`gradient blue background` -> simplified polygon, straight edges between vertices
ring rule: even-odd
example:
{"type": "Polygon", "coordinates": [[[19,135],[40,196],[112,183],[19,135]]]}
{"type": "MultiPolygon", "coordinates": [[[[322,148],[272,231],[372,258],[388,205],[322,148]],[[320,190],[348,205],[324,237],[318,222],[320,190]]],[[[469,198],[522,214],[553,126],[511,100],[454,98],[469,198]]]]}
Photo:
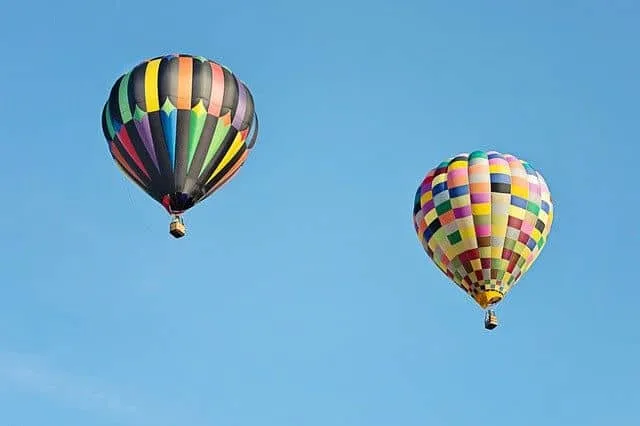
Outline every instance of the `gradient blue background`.
{"type": "Polygon", "coordinates": [[[440,2],[322,1],[72,1],[12,1],[0,13],[2,160],[2,211],[0,325],[0,426],[206,426],[462,426],[639,425],[640,337],[636,287],[640,234],[635,213],[640,206],[637,188],[640,9],[638,1],[476,1],[440,2]],[[262,125],[257,147],[236,179],[186,216],[189,236],[177,242],[168,235],[168,218],[161,208],[124,178],[111,161],[100,127],[100,111],[114,79],[143,59],[172,52],[200,54],[228,65],[253,90],[262,125]],[[446,157],[475,149],[495,149],[527,159],[546,177],[555,200],[556,216],[549,243],[535,265],[499,308],[502,325],[491,334],[482,329],[482,311],[435,268],[418,243],[411,220],[414,191],[426,172],[446,157]]]}

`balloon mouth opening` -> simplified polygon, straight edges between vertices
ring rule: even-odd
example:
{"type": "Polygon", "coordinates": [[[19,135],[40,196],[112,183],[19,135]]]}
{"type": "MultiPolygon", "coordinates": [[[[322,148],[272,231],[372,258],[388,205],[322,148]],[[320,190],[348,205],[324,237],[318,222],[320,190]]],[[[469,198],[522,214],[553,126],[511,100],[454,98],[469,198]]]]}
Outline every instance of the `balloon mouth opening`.
{"type": "Polygon", "coordinates": [[[188,194],[180,192],[176,192],[176,193],[164,195],[162,199],[162,204],[169,213],[175,215],[181,214],[185,211],[192,207],[194,203],[193,197],[188,194]]]}
{"type": "Polygon", "coordinates": [[[484,309],[488,307],[496,304],[502,300],[504,296],[501,292],[494,290],[486,290],[488,291],[483,291],[476,294],[474,298],[479,305],[484,309]]]}

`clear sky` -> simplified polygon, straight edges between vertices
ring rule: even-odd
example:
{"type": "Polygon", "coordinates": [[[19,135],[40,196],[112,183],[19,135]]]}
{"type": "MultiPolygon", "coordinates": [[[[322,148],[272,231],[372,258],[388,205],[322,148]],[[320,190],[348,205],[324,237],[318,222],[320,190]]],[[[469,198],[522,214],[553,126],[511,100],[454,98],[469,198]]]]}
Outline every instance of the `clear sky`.
{"type": "Polygon", "coordinates": [[[0,73],[3,167],[0,318],[0,426],[472,426],[636,426],[640,424],[640,317],[635,294],[640,235],[634,213],[640,206],[633,161],[638,158],[640,2],[634,0],[381,2],[376,0],[276,1],[10,1],[0,13],[0,73]],[[202,55],[226,64],[252,89],[261,121],[261,136],[245,167],[233,181],[186,216],[189,235],[180,241],[169,237],[167,212],[123,177],[111,160],[100,127],[100,112],[114,79],[143,59],[174,52],[202,55]],[[412,225],[413,193],[426,172],[446,157],[478,149],[495,149],[525,158],[547,178],[557,209],[549,243],[534,266],[499,307],[500,327],[490,333],[482,329],[482,311],[436,269],[421,248],[412,225]]]}

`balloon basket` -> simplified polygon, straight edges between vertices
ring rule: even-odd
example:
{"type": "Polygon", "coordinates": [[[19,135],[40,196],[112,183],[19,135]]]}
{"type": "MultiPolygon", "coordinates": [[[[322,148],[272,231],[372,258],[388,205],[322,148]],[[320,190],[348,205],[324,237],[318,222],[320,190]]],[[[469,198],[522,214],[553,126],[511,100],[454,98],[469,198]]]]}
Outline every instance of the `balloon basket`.
{"type": "Polygon", "coordinates": [[[485,317],[484,326],[485,324],[485,329],[490,330],[491,330],[495,329],[498,325],[498,319],[496,313],[492,310],[488,310],[485,317]]]}
{"type": "Polygon", "coordinates": [[[170,234],[175,238],[180,238],[186,235],[186,228],[183,221],[181,217],[177,216],[175,216],[171,222],[170,225],[170,234]]]}

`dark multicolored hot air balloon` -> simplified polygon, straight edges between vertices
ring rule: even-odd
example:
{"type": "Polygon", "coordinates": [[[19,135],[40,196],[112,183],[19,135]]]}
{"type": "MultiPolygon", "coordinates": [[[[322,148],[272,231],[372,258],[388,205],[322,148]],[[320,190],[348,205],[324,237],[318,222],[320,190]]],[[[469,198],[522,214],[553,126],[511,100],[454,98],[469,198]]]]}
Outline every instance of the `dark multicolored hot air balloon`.
{"type": "MultiPolygon", "coordinates": [[[[502,300],[508,292],[531,266],[545,245],[551,228],[554,212],[550,193],[544,178],[526,162],[508,154],[477,151],[470,154],[461,154],[442,163],[427,174],[416,193],[413,212],[414,227],[424,248],[437,267],[469,295],[484,309],[490,308],[502,300]]],[[[490,329],[497,327],[497,318],[494,311],[489,309],[485,318],[485,328],[490,329]]]]}
{"type": "Polygon", "coordinates": [[[258,122],[252,95],[246,85],[224,66],[203,57],[179,54],[155,58],[142,62],[115,82],[102,113],[102,128],[113,158],[124,174],[155,200],[162,204],[173,217],[170,227],[171,233],[176,239],[186,234],[181,214],[209,196],[232,178],[244,163],[257,140],[258,122]]]}

